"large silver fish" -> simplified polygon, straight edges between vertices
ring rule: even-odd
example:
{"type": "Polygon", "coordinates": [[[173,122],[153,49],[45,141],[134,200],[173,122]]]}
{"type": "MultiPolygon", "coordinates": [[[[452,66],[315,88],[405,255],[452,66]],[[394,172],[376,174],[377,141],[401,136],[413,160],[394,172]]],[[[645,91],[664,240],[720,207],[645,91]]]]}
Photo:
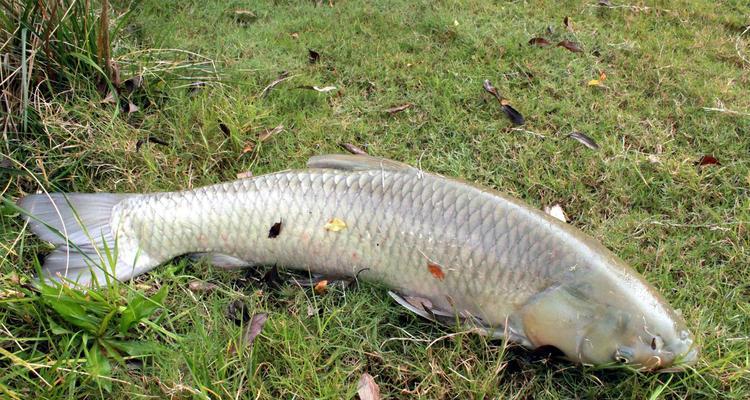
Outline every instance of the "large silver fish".
{"type": "Polygon", "coordinates": [[[110,279],[127,280],[188,252],[209,254],[216,264],[228,266],[282,265],[332,277],[355,277],[386,283],[399,303],[426,318],[461,322],[530,348],[553,345],[574,362],[599,365],[620,362],[646,370],[676,370],[695,362],[699,352],[682,317],[638,274],[595,239],[515,199],[492,190],[421,171],[399,162],[359,155],[313,156],[307,169],[281,172],[180,192],[144,194],[60,194],[27,196],[17,203],[31,215],[26,217],[33,233],[59,246],[45,260],[43,272],[47,278],[72,281],[85,286],[110,279]]]}

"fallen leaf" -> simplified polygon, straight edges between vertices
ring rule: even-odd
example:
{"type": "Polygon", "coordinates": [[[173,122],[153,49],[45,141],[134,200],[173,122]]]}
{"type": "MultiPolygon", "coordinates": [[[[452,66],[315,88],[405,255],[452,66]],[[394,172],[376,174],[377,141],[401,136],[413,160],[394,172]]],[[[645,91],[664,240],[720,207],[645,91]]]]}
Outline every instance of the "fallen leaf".
{"type": "Polygon", "coordinates": [[[544,209],[545,213],[546,213],[563,222],[567,222],[569,220],[568,219],[562,208],[563,207],[559,204],[555,204],[551,206],[545,206],[544,209]]]}
{"type": "Polygon", "coordinates": [[[280,221],[273,224],[269,231],[268,238],[272,239],[278,237],[281,232],[282,228],[282,222],[280,219],[280,221]]]}
{"type": "Polygon", "coordinates": [[[136,112],[139,111],[139,107],[134,104],[135,103],[129,102],[128,103],[128,111],[127,109],[128,114],[131,114],[136,112]]]}
{"type": "Polygon", "coordinates": [[[598,3],[599,6],[611,7],[611,4],[609,0],[599,0],[598,3]]]}
{"type": "Polygon", "coordinates": [[[256,14],[251,11],[247,10],[238,9],[234,11],[234,16],[235,22],[243,24],[247,24],[253,22],[258,18],[256,14]]]}
{"type": "Polygon", "coordinates": [[[251,171],[247,171],[245,172],[241,172],[236,175],[236,178],[239,179],[244,179],[251,178],[253,177],[253,173],[251,171]]]}
{"type": "Polygon", "coordinates": [[[224,136],[229,137],[231,136],[231,132],[228,126],[219,120],[218,122],[220,130],[226,135],[224,136]]]}
{"type": "Polygon", "coordinates": [[[525,121],[522,115],[516,110],[511,106],[509,101],[503,97],[491,83],[489,80],[485,80],[483,83],[484,90],[493,95],[498,101],[501,105],[502,110],[511,121],[514,125],[523,125],[525,121]]]}
{"type": "Polygon", "coordinates": [[[574,131],[568,136],[574,139],[583,144],[587,147],[591,149],[595,150],[599,149],[599,145],[590,137],[580,132],[574,131]]]}
{"type": "Polygon", "coordinates": [[[299,34],[296,32],[295,32],[290,35],[293,39],[297,39],[299,38],[299,34]]]}
{"type": "Polygon", "coordinates": [[[268,313],[258,313],[253,315],[250,322],[247,326],[244,333],[243,337],[243,341],[246,348],[251,348],[256,337],[261,333],[262,329],[268,318],[268,313]]]}
{"type": "Polygon", "coordinates": [[[513,124],[518,125],[523,125],[525,122],[524,117],[516,110],[508,104],[502,104],[502,111],[506,114],[513,124]]]}
{"type": "Polygon", "coordinates": [[[717,158],[712,155],[703,155],[698,161],[693,164],[700,166],[715,165],[721,165],[721,164],[717,158]]]}
{"type": "Polygon", "coordinates": [[[301,86],[298,86],[295,88],[300,89],[315,90],[315,91],[323,93],[329,92],[337,89],[337,87],[335,86],[328,86],[322,87],[316,86],[305,85],[301,86]]]}
{"type": "Polygon", "coordinates": [[[531,39],[530,39],[528,43],[530,45],[532,45],[542,47],[546,47],[551,45],[552,43],[550,42],[546,39],[542,37],[535,37],[531,39]]]}
{"type": "Polygon", "coordinates": [[[384,110],[388,113],[392,115],[403,111],[407,109],[412,107],[414,105],[411,103],[405,103],[405,104],[398,106],[397,106],[384,110]]]}
{"type": "Polygon", "coordinates": [[[125,91],[128,92],[132,92],[142,87],[144,82],[144,78],[140,75],[136,75],[136,76],[130,78],[124,81],[122,85],[125,91]]]}
{"type": "Polygon", "coordinates": [[[342,143],[344,144],[340,144],[340,146],[352,154],[364,155],[368,155],[368,153],[359,147],[355,145],[348,143],[342,143]]]}
{"type": "Polygon", "coordinates": [[[648,158],[649,162],[653,164],[657,164],[661,163],[661,162],[658,156],[653,154],[649,154],[648,158]]]}
{"type": "Polygon", "coordinates": [[[308,60],[310,64],[314,64],[320,61],[320,54],[314,50],[310,49],[308,49],[308,60]]]}
{"type": "Polygon", "coordinates": [[[193,82],[188,85],[188,92],[189,96],[193,96],[195,95],[206,86],[206,82],[202,81],[195,81],[197,82],[193,82]]]}
{"type": "Polygon", "coordinates": [[[262,90],[260,97],[262,98],[266,97],[271,90],[276,86],[282,82],[289,79],[293,78],[295,75],[289,75],[288,71],[283,71],[278,77],[262,90]]]}
{"type": "Polygon", "coordinates": [[[321,280],[315,284],[314,289],[315,293],[319,294],[320,295],[324,294],[327,290],[328,280],[321,280]]]}
{"type": "Polygon", "coordinates": [[[152,143],[161,145],[166,146],[168,146],[168,142],[165,141],[159,138],[151,136],[149,136],[145,139],[140,139],[136,142],[135,149],[137,153],[143,144],[148,143],[152,143]]]}
{"type": "Polygon", "coordinates": [[[218,289],[218,285],[208,282],[195,280],[188,283],[188,288],[191,292],[198,293],[208,293],[212,292],[217,289],[218,289]]]}
{"type": "Polygon", "coordinates": [[[327,222],[324,226],[324,229],[329,230],[327,231],[337,232],[341,231],[347,228],[347,227],[346,223],[342,220],[338,218],[333,218],[327,222]]]}
{"type": "Polygon", "coordinates": [[[240,298],[231,302],[227,307],[226,314],[228,318],[232,320],[238,325],[244,323],[248,321],[250,316],[249,315],[246,304],[240,298]]]}
{"type": "Polygon", "coordinates": [[[380,400],[379,386],[375,382],[373,377],[369,374],[365,372],[362,375],[358,383],[357,389],[357,393],[361,400],[380,400]]]}
{"type": "Polygon", "coordinates": [[[445,274],[442,269],[441,266],[435,263],[431,262],[427,264],[428,270],[433,276],[434,277],[439,280],[444,280],[445,276],[445,274]]]}
{"type": "Polygon", "coordinates": [[[563,21],[566,28],[570,33],[574,32],[574,30],[572,24],[572,20],[570,17],[566,16],[565,16],[563,21]]]}
{"type": "Polygon", "coordinates": [[[601,71],[598,79],[593,79],[588,82],[589,87],[590,86],[603,86],[603,82],[606,80],[607,76],[605,72],[601,71]]]}
{"type": "Polygon", "coordinates": [[[577,43],[567,40],[561,40],[557,45],[557,46],[562,47],[572,52],[581,52],[583,51],[577,43]]]}
{"type": "Polygon", "coordinates": [[[115,93],[114,91],[110,91],[107,95],[100,103],[101,104],[116,104],[115,93]]]}
{"type": "Polygon", "coordinates": [[[266,129],[263,133],[259,134],[258,139],[261,143],[267,140],[271,137],[283,131],[284,130],[284,126],[283,124],[279,124],[279,125],[272,129],[266,129]]]}
{"type": "Polygon", "coordinates": [[[243,147],[242,154],[245,154],[253,151],[255,147],[255,143],[249,142],[243,147]]]}

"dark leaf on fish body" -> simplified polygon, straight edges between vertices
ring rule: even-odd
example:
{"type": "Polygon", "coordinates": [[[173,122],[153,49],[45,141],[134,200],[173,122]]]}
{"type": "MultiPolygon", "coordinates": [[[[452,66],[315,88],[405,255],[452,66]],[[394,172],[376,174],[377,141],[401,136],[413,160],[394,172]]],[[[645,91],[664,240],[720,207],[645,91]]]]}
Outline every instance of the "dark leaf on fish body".
{"type": "Polygon", "coordinates": [[[159,138],[151,136],[149,136],[145,139],[140,139],[136,142],[136,146],[135,147],[136,151],[139,151],[143,144],[148,143],[152,143],[161,145],[166,146],[168,146],[168,142],[165,141],[159,138]]]}
{"type": "Polygon", "coordinates": [[[310,64],[314,64],[320,61],[320,55],[317,51],[310,49],[308,49],[308,60],[310,64]]]}
{"type": "Polygon", "coordinates": [[[599,146],[594,139],[580,132],[574,131],[568,136],[571,138],[576,140],[592,150],[598,150],[599,146]]]}
{"type": "Polygon", "coordinates": [[[355,145],[348,143],[344,143],[339,145],[347,151],[352,154],[364,155],[368,155],[368,153],[361,148],[355,145]]]}
{"type": "Polygon", "coordinates": [[[386,112],[392,115],[403,111],[407,109],[412,107],[414,105],[411,103],[405,103],[405,104],[387,109],[386,112]]]}
{"type": "Polygon", "coordinates": [[[530,45],[541,47],[546,47],[552,45],[552,43],[546,39],[542,37],[535,37],[531,39],[530,39],[528,43],[530,45]]]}
{"type": "Polygon", "coordinates": [[[220,130],[223,132],[226,137],[230,137],[231,136],[231,132],[228,126],[221,121],[219,120],[218,122],[220,130]]]}
{"type": "Polygon", "coordinates": [[[579,45],[578,43],[567,40],[561,40],[557,45],[558,47],[562,47],[572,52],[577,52],[575,53],[581,52],[583,51],[579,45]]]}
{"type": "Polygon", "coordinates": [[[514,125],[524,125],[525,121],[523,116],[509,104],[502,104],[502,110],[511,121],[514,125]]]}
{"type": "Polygon", "coordinates": [[[278,237],[281,232],[282,228],[282,222],[281,220],[278,222],[274,223],[271,227],[269,231],[268,238],[272,239],[278,237]]]}
{"type": "Polygon", "coordinates": [[[243,336],[243,340],[244,344],[247,348],[251,348],[253,343],[255,339],[261,332],[268,318],[268,313],[258,313],[253,315],[250,322],[246,328],[243,336]]]}
{"type": "Polygon", "coordinates": [[[715,165],[721,165],[721,164],[717,158],[712,155],[703,155],[698,161],[693,164],[700,166],[715,165]]]}
{"type": "Polygon", "coordinates": [[[248,321],[250,317],[249,313],[245,304],[241,299],[238,299],[233,301],[228,305],[226,314],[228,318],[234,321],[238,325],[239,325],[248,321]]]}
{"type": "Polygon", "coordinates": [[[380,400],[379,386],[375,382],[373,377],[369,374],[365,372],[362,375],[358,383],[357,389],[357,393],[360,399],[361,400],[380,400]]]}
{"type": "Polygon", "coordinates": [[[433,277],[439,280],[444,280],[445,276],[445,274],[443,271],[441,266],[435,263],[431,262],[427,264],[428,271],[432,274],[433,277]]]}

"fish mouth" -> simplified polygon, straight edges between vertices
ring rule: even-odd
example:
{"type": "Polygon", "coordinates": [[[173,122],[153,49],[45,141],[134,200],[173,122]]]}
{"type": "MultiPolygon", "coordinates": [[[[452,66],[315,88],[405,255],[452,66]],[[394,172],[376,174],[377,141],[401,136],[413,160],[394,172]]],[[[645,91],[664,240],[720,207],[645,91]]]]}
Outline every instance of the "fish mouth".
{"type": "Polygon", "coordinates": [[[682,372],[686,370],[697,362],[699,354],[699,349],[696,347],[694,347],[684,355],[677,358],[672,366],[666,368],[658,369],[658,372],[663,373],[671,373],[682,372]]]}

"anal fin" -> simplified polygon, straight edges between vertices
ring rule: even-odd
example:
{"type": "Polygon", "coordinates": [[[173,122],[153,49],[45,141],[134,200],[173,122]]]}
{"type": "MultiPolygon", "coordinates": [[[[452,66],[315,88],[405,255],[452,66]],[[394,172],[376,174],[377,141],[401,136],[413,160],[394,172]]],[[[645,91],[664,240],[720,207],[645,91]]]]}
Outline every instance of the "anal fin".
{"type": "Polygon", "coordinates": [[[207,259],[209,263],[217,267],[231,269],[253,266],[254,264],[251,262],[227,255],[218,253],[193,253],[188,256],[191,260],[197,261],[203,259],[207,259]]]}

